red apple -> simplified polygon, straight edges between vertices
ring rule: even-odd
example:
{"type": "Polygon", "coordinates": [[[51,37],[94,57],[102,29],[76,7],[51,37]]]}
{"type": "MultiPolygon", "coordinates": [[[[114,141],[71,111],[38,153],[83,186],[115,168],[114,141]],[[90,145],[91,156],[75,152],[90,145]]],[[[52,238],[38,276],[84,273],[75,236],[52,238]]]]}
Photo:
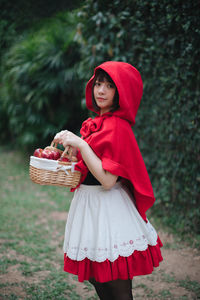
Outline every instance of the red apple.
{"type": "Polygon", "coordinates": [[[33,155],[37,157],[41,158],[42,156],[43,149],[39,148],[35,150],[33,155]]]}
{"type": "Polygon", "coordinates": [[[60,157],[59,161],[65,162],[69,162],[69,159],[66,157],[60,157]]]}
{"type": "Polygon", "coordinates": [[[53,154],[50,150],[44,149],[42,153],[42,158],[50,159],[54,159],[54,155],[53,154]]]}
{"type": "Polygon", "coordinates": [[[57,160],[59,159],[61,155],[59,151],[53,150],[50,152],[52,153],[54,158],[52,159],[57,160]]]}

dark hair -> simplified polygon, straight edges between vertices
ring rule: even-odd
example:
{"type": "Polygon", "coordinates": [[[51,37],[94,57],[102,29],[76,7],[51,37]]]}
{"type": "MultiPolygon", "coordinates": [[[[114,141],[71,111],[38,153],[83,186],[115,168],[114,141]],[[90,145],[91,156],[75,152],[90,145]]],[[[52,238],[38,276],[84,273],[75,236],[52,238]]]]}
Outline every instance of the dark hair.
{"type": "Polygon", "coordinates": [[[116,89],[113,101],[113,105],[110,111],[113,112],[119,108],[119,96],[117,88],[114,82],[110,76],[104,70],[100,69],[98,69],[95,74],[94,81],[93,79],[92,92],[92,102],[93,106],[96,111],[99,111],[100,109],[97,104],[94,97],[94,88],[96,81],[103,82],[105,80],[112,84],[116,87],[116,89]]]}

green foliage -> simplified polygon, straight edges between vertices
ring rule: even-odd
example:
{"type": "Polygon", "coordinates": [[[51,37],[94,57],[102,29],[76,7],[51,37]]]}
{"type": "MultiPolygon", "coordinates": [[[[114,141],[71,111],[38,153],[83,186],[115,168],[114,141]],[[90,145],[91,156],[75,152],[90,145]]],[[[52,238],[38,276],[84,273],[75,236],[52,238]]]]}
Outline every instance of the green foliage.
{"type": "Polygon", "coordinates": [[[1,35],[0,44],[0,61],[4,52],[5,53],[10,46],[16,42],[14,41],[25,34],[23,33],[34,27],[37,28],[40,24],[41,19],[43,20],[55,15],[57,13],[64,10],[70,11],[78,6],[81,0],[67,0],[69,1],[61,0],[57,2],[50,0],[40,1],[42,2],[31,0],[28,1],[24,0],[18,0],[12,1],[0,0],[0,37],[1,35]]]}
{"type": "MultiPolygon", "coordinates": [[[[4,57],[2,85],[0,97],[0,102],[3,104],[1,109],[6,111],[8,119],[8,127],[12,136],[16,138],[16,142],[21,145],[32,146],[37,144],[41,146],[46,144],[58,131],[66,127],[71,130],[76,131],[80,126],[81,101],[80,97],[83,89],[77,74],[77,68],[80,57],[80,53],[78,43],[73,41],[75,32],[76,17],[71,13],[59,14],[56,18],[45,22],[42,28],[38,31],[27,34],[25,37],[13,45],[4,57]]],[[[84,118],[84,112],[82,117],[84,118]]]]}
{"type": "MultiPolygon", "coordinates": [[[[156,202],[153,208],[154,212],[163,219],[164,223],[181,232],[187,232],[191,230],[198,232],[200,227],[199,193],[198,188],[200,177],[198,171],[200,130],[198,126],[199,121],[200,75],[199,68],[200,46],[200,7],[197,1],[168,0],[164,1],[135,1],[127,0],[123,1],[115,0],[111,2],[102,0],[97,1],[85,0],[76,17],[74,13],[63,13],[48,21],[35,25],[31,33],[18,36],[17,42],[13,37],[19,28],[23,28],[25,23],[17,27],[9,21],[14,19],[12,13],[8,21],[4,16],[0,25],[0,33],[8,29],[8,35],[4,34],[1,47],[5,50],[13,42],[12,46],[3,57],[0,96],[0,123],[1,141],[15,138],[16,142],[21,145],[39,145],[46,144],[58,130],[66,127],[74,131],[78,130],[82,121],[86,116],[80,102],[84,89],[84,85],[93,72],[93,68],[104,61],[109,60],[125,61],[134,65],[141,73],[144,84],[144,94],[138,114],[134,130],[155,190],[156,202]]],[[[3,17],[4,10],[0,12],[3,17]]]]}
{"type": "Polygon", "coordinates": [[[200,7],[197,1],[189,2],[177,0],[155,1],[133,1],[129,0],[123,1],[116,0],[111,2],[86,0],[83,8],[79,13],[78,37],[82,45],[82,55],[81,66],[83,76],[88,77],[95,66],[107,60],[116,60],[129,62],[140,70],[144,83],[144,94],[138,114],[134,130],[154,187],[157,201],[154,206],[154,211],[163,218],[164,222],[180,231],[185,232],[192,230],[199,232],[200,225],[199,196],[198,187],[200,179],[198,172],[200,131],[198,126],[200,107],[199,99],[200,95],[199,85],[200,81],[199,63],[200,51],[200,7]]]}

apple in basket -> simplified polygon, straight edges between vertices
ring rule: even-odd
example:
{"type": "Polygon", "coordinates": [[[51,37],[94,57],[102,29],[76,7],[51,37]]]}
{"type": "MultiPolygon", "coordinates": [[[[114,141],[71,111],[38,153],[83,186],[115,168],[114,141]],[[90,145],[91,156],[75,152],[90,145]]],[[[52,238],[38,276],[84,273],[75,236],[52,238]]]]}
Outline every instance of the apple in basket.
{"type": "Polygon", "coordinates": [[[42,156],[43,149],[39,148],[35,150],[33,155],[36,157],[37,157],[41,158],[42,156]]]}
{"type": "Polygon", "coordinates": [[[65,162],[69,162],[69,159],[68,158],[63,156],[64,157],[61,157],[60,156],[59,161],[65,162]]]}
{"type": "Polygon", "coordinates": [[[51,150],[45,149],[44,149],[42,153],[42,157],[41,155],[42,158],[50,159],[54,160],[54,155],[51,150]]]}
{"type": "Polygon", "coordinates": [[[77,162],[77,157],[73,156],[72,155],[71,159],[68,159],[68,158],[64,156],[65,157],[60,157],[59,161],[66,162],[71,162],[69,161],[73,162],[77,162]]]}
{"type": "Polygon", "coordinates": [[[53,159],[56,160],[58,160],[59,159],[61,155],[59,151],[53,150],[51,151],[53,155],[53,159]]]}

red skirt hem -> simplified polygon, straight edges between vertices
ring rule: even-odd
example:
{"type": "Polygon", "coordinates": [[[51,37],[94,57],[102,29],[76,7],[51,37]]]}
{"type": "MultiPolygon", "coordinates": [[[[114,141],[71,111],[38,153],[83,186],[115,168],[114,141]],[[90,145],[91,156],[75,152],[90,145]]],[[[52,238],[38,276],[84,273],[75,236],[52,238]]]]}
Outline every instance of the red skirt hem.
{"type": "Polygon", "coordinates": [[[64,271],[78,276],[78,281],[82,282],[91,278],[93,278],[99,282],[105,282],[120,279],[124,280],[131,279],[135,276],[151,274],[155,268],[153,267],[158,267],[160,262],[163,260],[160,249],[163,245],[159,237],[158,237],[156,246],[149,246],[145,251],[139,251],[135,250],[131,256],[125,257],[119,256],[114,262],[110,262],[108,259],[103,262],[92,261],[87,258],[81,261],[72,260],[64,253],[64,271]]]}

